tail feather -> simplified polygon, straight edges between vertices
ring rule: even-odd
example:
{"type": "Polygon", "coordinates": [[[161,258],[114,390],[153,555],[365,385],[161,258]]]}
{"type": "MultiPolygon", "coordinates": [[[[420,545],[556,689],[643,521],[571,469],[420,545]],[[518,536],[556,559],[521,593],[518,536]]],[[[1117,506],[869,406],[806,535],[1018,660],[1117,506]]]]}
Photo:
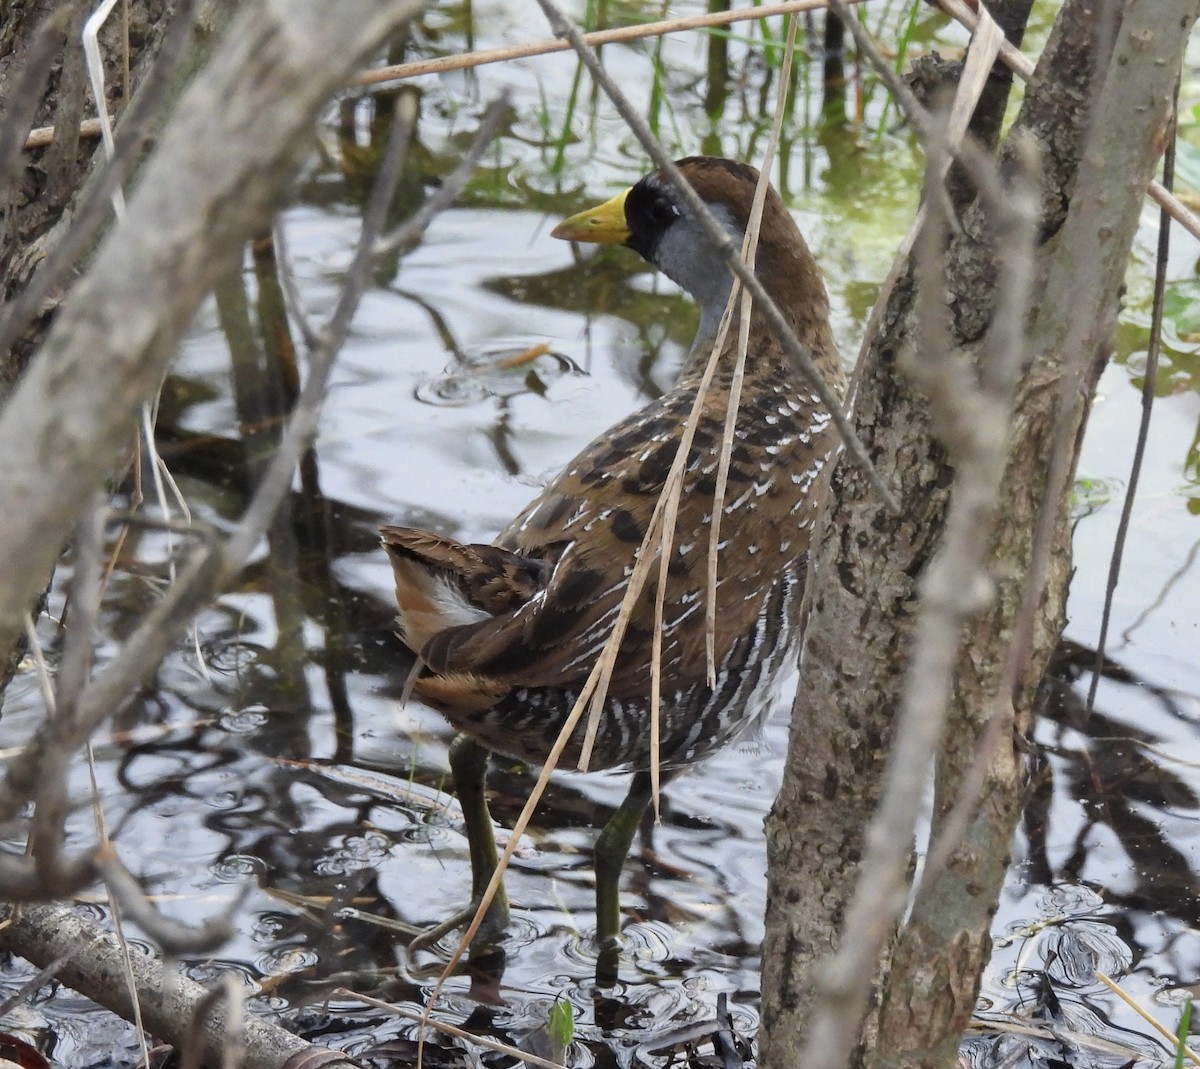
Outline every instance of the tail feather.
{"type": "Polygon", "coordinates": [[[428,532],[402,527],[383,527],[380,535],[394,570],[401,639],[419,655],[436,635],[447,630],[472,624],[517,610],[541,588],[547,568],[544,562],[488,545],[468,544],[428,532]]]}

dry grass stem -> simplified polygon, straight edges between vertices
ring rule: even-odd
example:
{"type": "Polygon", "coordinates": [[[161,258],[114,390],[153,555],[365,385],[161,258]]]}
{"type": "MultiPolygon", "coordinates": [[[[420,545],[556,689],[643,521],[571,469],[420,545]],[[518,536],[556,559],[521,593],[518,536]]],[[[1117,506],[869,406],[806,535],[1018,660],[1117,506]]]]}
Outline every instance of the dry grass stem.
{"type": "Polygon", "coordinates": [[[442,1032],[512,1057],[527,1064],[539,1066],[543,1069],[564,1069],[561,1064],[487,1037],[474,1034],[451,1024],[429,1017],[427,1013],[419,1013],[402,1006],[385,1002],[346,988],[334,990],[333,995],[352,999],[403,1018],[417,1022],[423,1027],[428,1025],[442,1032]]]}
{"type": "MultiPolygon", "coordinates": [[[[584,43],[593,47],[609,43],[630,41],[680,32],[720,27],[743,21],[757,21],[776,16],[820,10],[828,7],[828,0],[789,0],[789,2],[761,5],[596,31],[583,34],[584,43]]],[[[354,81],[354,85],[370,85],[432,73],[440,73],[509,60],[524,58],[570,50],[573,46],[559,37],[522,45],[492,49],[374,69],[362,72],[354,81]]],[[[851,0],[852,3],[862,3],[866,0],[851,0]]]]}
{"type": "Polygon", "coordinates": [[[610,99],[617,111],[659,169],[663,171],[692,214],[702,223],[706,237],[734,274],[750,292],[798,372],[812,387],[830,414],[848,453],[867,476],[875,492],[890,511],[898,512],[898,503],[870,460],[865,449],[842,410],[841,402],[817,370],[804,346],[796,339],[782,314],[755,274],[746,267],[730,236],[683,177],[639,113],[633,107],[583,39],[583,35],[566,17],[553,0],[538,0],[553,30],[570,41],[596,83],[610,99]]]}
{"type": "MultiPolygon", "coordinates": [[[[775,16],[823,9],[828,6],[827,0],[789,0],[787,2],[609,29],[586,34],[584,40],[592,46],[641,39],[684,31],[721,27],[743,21],[756,21],[775,16]]],[[[423,75],[469,69],[498,62],[532,57],[570,50],[571,45],[555,37],[524,45],[484,50],[364,70],[349,83],[356,86],[373,86],[388,82],[408,79],[423,75]]],[[[27,150],[46,147],[54,140],[54,126],[34,128],[26,138],[23,147],[27,150]]],[[[91,138],[102,135],[101,119],[87,119],[80,124],[80,137],[91,138]]],[[[851,3],[863,3],[867,0],[850,0],[851,3]]]]}
{"type": "MultiPolygon", "coordinates": [[[[1096,976],[1109,990],[1157,1031],[1165,1037],[1173,1050],[1178,1049],[1179,1045],[1179,1037],[1155,1018],[1135,1000],[1125,992],[1107,975],[1097,969],[1096,976]]],[[[1184,1043],[1182,1050],[1187,1059],[1196,1065],[1200,1065],[1200,1056],[1184,1043]]]]}
{"type": "MultiPolygon", "coordinates": [[[[82,35],[82,42],[91,86],[98,113],[101,135],[107,159],[111,160],[116,152],[111,116],[108,109],[103,65],[98,40],[100,30],[115,6],[117,0],[103,0],[86,21],[82,35]]],[[[125,213],[124,196],[118,184],[112,191],[113,208],[118,220],[123,220],[125,213]]]]}
{"type": "MultiPolygon", "coordinates": [[[[738,344],[719,456],[709,540],[705,618],[705,638],[709,688],[716,688],[715,643],[718,562],[721,524],[741,391],[744,380],[752,305],[750,293],[742,295],[738,344]]],[[[791,16],[788,23],[787,41],[780,71],[771,132],[764,153],[741,254],[746,266],[753,272],[769,179],[781,136],[791,78],[799,21],[791,16]]],[[[736,282],[729,297],[731,303],[739,297],[736,282]]]]}
{"type": "MultiPolygon", "coordinates": [[[[39,689],[48,714],[52,719],[56,712],[56,700],[54,686],[35,625],[32,617],[26,614],[25,621],[25,638],[28,648],[28,655],[33,661],[39,689]]],[[[19,749],[13,751],[13,753],[20,753],[19,749]]]]}

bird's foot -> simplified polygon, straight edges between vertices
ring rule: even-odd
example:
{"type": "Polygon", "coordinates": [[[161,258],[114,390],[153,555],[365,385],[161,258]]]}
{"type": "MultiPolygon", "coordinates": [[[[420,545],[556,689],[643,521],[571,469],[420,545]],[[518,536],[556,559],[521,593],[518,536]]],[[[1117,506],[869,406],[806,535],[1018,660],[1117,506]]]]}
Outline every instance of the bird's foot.
{"type": "MultiPolygon", "coordinates": [[[[476,898],[472,902],[443,921],[423,931],[407,944],[410,952],[427,949],[449,933],[461,928],[468,928],[479,910],[480,899],[476,898]]],[[[471,941],[473,948],[493,945],[500,939],[508,925],[509,913],[507,899],[502,887],[491,903],[471,941]]]]}

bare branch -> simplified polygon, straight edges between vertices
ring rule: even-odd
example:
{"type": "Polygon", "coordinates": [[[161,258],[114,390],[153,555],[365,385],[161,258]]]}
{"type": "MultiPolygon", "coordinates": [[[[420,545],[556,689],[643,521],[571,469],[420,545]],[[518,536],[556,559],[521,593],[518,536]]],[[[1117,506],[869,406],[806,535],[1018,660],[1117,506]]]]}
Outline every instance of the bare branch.
{"type": "MultiPolygon", "coordinates": [[[[99,495],[93,495],[76,528],[73,571],[70,590],[71,616],[58,674],[56,707],[67,726],[74,723],[80,698],[90,670],[93,651],[93,630],[99,613],[103,570],[102,553],[106,511],[99,495]]],[[[72,749],[83,740],[75,737],[72,741],[72,749]]]]}
{"type": "MultiPolygon", "coordinates": [[[[38,966],[61,961],[55,973],[62,982],[127,1019],[132,1015],[132,1001],[127,987],[112,980],[122,967],[115,937],[78,917],[72,910],[59,904],[0,907],[0,945],[20,953],[38,966]]],[[[197,1008],[206,1005],[208,993],[202,986],[184,976],[170,974],[157,959],[134,955],[131,965],[147,1030],[180,1044],[189,1033],[189,1022],[197,1017],[197,1008]]],[[[284,1069],[285,1065],[296,1066],[303,1055],[324,1069],[353,1069],[360,1063],[326,1048],[318,1048],[282,1028],[248,1015],[241,1030],[246,1043],[246,1056],[241,1069],[284,1069]]],[[[215,1008],[201,1019],[200,1044],[203,1065],[220,1066],[226,1045],[228,1009],[215,1008]]]]}
{"type": "Polygon", "coordinates": [[[246,897],[248,886],[236,896],[224,913],[198,928],[174,922],[161,914],[147,898],[140,885],[120,860],[110,842],[96,853],[94,864],[126,918],[136,923],[170,955],[211,953],[231,938],[235,932],[232,920],[246,897]]]}
{"type": "Polygon", "coordinates": [[[511,117],[511,107],[505,97],[492,102],[485,112],[473,142],[455,169],[428,198],[411,218],[376,243],[373,255],[380,257],[409,251],[420,241],[433,218],[450,206],[459,195],[490,145],[500,131],[501,125],[511,117]]]}
{"type": "MultiPolygon", "coordinates": [[[[67,799],[51,784],[66,784],[65,763],[80,741],[123,705],[138,683],[151,675],[197,610],[241,569],[265,532],[291,482],[296,463],[312,440],[335,357],[346,336],[353,313],[370,279],[369,271],[410,140],[413,116],[407,107],[396,123],[370,201],[357,248],[334,313],[320,334],[323,344],[310,355],[309,374],[277,450],[239,524],[227,543],[216,539],[213,532],[202,527],[194,530],[207,541],[190,556],[173,584],[110,663],[82,692],[66,746],[50,724],[9,765],[0,792],[0,812],[13,813],[25,799],[38,791],[40,816],[47,798],[45,839],[56,848],[40,855],[44,874],[62,884],[68,874],[91,872],[91,859],[67,864],[57,851],[67,799]]],[[[184,935],[164,921],[156,929],[120,869],[107,868],[103,853],[95,861],[116,891],[127,895],[142,925],[167,939],[204,941],[214,936],[209,931],[184,935]]],[[[499,101],[490,107],[474,153],[461,163],[447,188],[458,189],[496,131],[507,105],[499,101]]],[[[8,860],[20,888],[29,882],[13,858],[8,860]]],[[[448,206],[451,194],[437,201],[436,212],[448,206]]],[[[9,875],[0,863],[0,887],[9,875]]],[[[420,226],[426,225],[434,212],[428,212],[420,226]]]]}

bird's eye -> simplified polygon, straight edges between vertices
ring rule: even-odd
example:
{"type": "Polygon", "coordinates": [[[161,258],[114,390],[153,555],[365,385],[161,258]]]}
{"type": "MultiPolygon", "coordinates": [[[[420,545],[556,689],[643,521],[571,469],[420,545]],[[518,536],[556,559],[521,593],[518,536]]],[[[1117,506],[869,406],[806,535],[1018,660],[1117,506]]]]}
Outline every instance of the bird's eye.
{"type": "Polygon", "coordinates": [[[657,198],[650,203],[648,214],[650,223],[657,228],[666,228],[679,217],[680,212],[673,202],[664,198],[657,198]]]}

